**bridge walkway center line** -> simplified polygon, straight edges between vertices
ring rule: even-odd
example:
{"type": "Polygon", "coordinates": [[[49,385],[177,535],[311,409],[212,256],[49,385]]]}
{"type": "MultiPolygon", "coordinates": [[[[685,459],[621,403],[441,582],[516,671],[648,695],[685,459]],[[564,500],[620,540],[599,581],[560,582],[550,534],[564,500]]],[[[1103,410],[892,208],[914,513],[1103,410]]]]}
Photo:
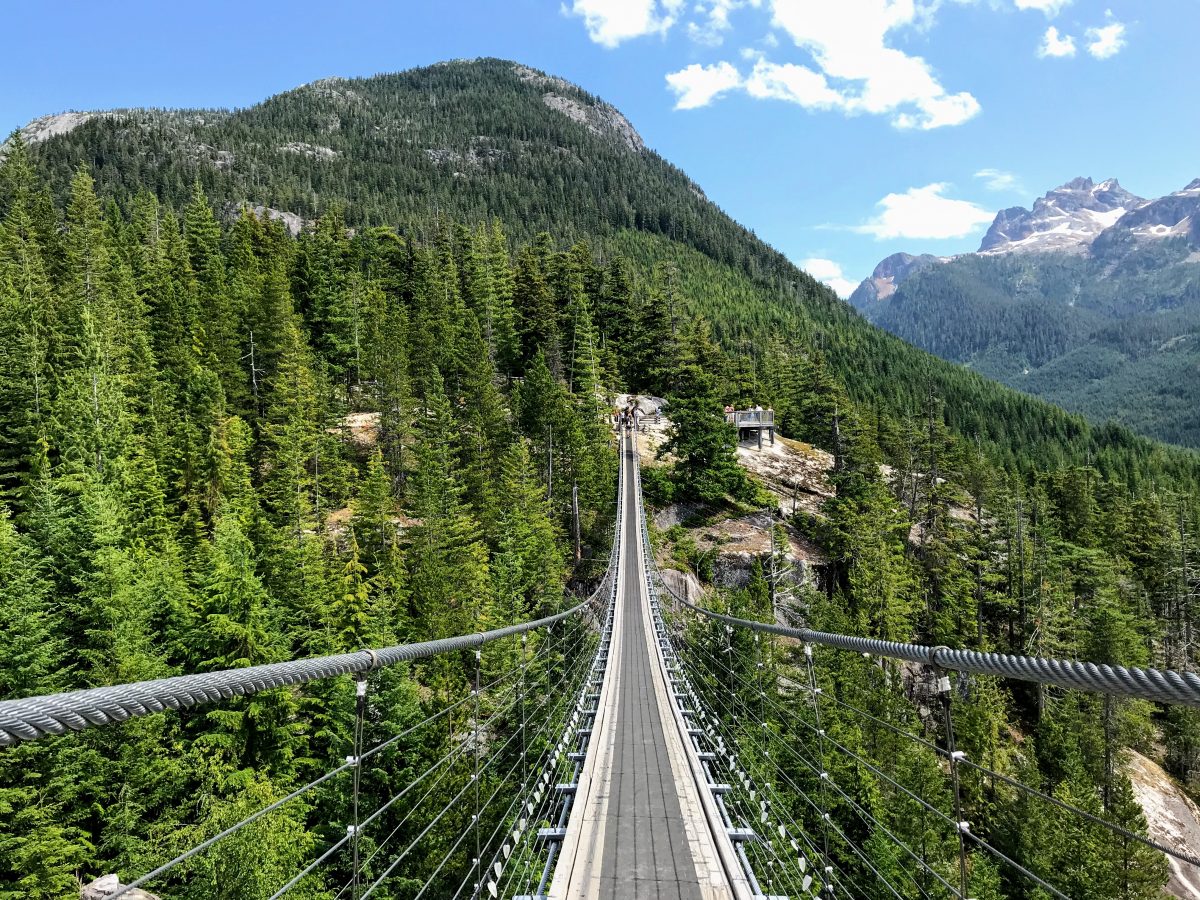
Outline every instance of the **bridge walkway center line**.
{"type": "Polygon", "coordinates": [[[641,555],[641,525],[632,467],[635,450],[630,435],[621,436],[623,526],[618,573],[621,583],[614,619],[612,645],[584,770],[581,774],[563,848],[549,892],[550,900],[728,900],[748,896],[743,884],[734,889],[716,842],[725,836],[714,837],[711,812],[706,810],[695,780],[700,767],[688,759],[691,743],[684,740],[682,719],[669,692],[665,668],[655,638],[641,555]]]}

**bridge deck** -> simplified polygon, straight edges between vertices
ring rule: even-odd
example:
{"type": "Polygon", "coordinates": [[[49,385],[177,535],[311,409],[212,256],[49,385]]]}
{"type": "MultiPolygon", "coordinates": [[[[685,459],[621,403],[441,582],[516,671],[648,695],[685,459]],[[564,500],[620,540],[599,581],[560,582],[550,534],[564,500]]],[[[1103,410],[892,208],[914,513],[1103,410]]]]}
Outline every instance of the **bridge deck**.
{"type": "Polygon", "coordinates": [[[551,890],[551,898],[711,900],[732,897],[691,772],[658,656],[640,554],[641,537],[635,484],[631,474],[632,440],[622,437],[627,476],[622,487],[625,516],[620,556],[621,580],[608,673],[589,755],[591,764],[580,782],[581,801],[575,811],[580,820],[564,853],[551,890]]]}

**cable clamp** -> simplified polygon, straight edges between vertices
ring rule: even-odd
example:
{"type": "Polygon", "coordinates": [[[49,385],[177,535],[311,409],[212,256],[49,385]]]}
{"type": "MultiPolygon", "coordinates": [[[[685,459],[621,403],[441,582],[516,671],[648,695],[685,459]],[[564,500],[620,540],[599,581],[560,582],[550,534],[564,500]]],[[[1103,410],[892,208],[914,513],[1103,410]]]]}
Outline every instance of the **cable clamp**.
{"type": "Polygon", "coordinates": [[[362,651],[370,656],[370,665],[367,671],[374,671],[380,667],[380,663],[378,655],[374,649],[366,648],[362,651]]]}
{"type": "Polygon", "coordinates": [[[359,830],[359,826],[352,824],[346,826],[347,837],[353,837],[357,834],[359,830]]]}
{"type": "Polygon", "coordinates": [[[961,821],[957,823],[958,830],[962,833],[970,833],[970,823],[966,821],[961,821]]]}
{"type": "Polygon", "coordinates": [[[951,752],[950,757],[953,760],[957,762],[959,761],[963,761],[966,759],[966,755],[965,751],[956,750],[951,752]]]}
{"type": "Polygon", "coordinates": [[[346,765],[353,766],[358,766],[360,763],[360,758],[352,755],[345,758],[346,765]]]}

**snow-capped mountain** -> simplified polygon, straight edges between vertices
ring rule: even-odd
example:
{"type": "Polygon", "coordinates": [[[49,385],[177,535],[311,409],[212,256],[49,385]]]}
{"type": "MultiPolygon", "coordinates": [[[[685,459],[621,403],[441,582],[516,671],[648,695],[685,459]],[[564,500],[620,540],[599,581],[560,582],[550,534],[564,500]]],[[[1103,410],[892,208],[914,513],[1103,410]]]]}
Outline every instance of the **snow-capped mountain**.
{"type": "Polygon", "coordinates": [[[1182,189],[1150,201],[1124,190],[1115,178],[1096,183],[1087,177],[1076,178],[1054,189],[1035,201],[1032,208],[1014,207],[999,211],[977,250],[956,258],[896,253],[882,260],[849,298],[851,304],[872,319],[881,302],[888,300],[908,277],[935,262],[946,262],[963,256],[1060,253],[1111,260],[1141,245],[1153,245],[1164,238],[1184,237],[1193,250],[1200,250],[1200,177],[1182,189]]]}
{"type": "Polygon", "coordinates": [[[1158,239],[1172,237],[1186,237],[1193,248],[1200,249],[1200,179],[1195,179],[1181,190],[1148,202],[1122,216],[1105,235],[1105,239],[1094,249],[1101,253],[1109,241],[1114,241],[1120,236],[1127,235],[1136,240],[1158,239]]]}
{"type": "Polygon", "coordinates": [[[1115,420],[1162,440],[1200,448],[1200,268],[1200,178],[1169,194],[1149,201],[1133,195],[1112,179],[1098,183],[1079,177],[1037,199],[1030,209],[1015,207],[998,213],[978,250],[949,258],[901,253],[886,257],[852,294],[849,301],[870,321],[930,352],[1101,421],[1115,420]]]}
{"type": "Polygon", "coordinates": [[[1090,179],[1080,177],[1052,190],[1034,202],[1032,210],[1014,207],[1000,211],[983,239],[978,252],[992,254],[1016,252],[1067,252],[1082,253],[1103,231],[1112,226],[1125,215],[1146,205],[1147,201],[1122,188],[1115,178],[1096,184],[1090,179]]]}

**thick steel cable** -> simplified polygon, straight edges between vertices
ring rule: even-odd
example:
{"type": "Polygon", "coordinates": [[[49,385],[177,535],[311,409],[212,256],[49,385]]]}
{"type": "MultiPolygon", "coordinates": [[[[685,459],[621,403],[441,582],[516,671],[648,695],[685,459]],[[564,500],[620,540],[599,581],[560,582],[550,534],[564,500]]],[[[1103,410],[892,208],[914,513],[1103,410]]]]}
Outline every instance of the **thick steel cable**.
{"type": "MultiPolygon", "coordinates": [[[[936,808],[859,755],[833,738],[826,735],[826,739],[841,752],[854,759],[878,777],[901,791],[954,830],[959,831],[958,825],[952,818],[936,808]]],[[[970,831],[965,831],[963,835],[986,852],[1062,900],[1071,899],[1035,874],[1000,851],[970,831]]],[[[804,721],[802,717],[796,717],[801,724],[813,731],[812,724],[804,721]]],[[[783,747],[796,756],[796,751],[784,742],[783,747]]],[[[787,712],[772,701],[768,701],[781,713],[787,712]]]]}
{"type": "MultiPolygon", "coordinates": [[[[864,809],[831,778],[822,778],[822,769],[801,754],[777,734],[766,728],[768,740],[775,738],[787,752],[804,765],[819,779],[822,785],[827,784],[855,809],[861,818],[875,825],[922,868],[949,889],[953,895],[963,896],[950,884],[872,814],[864,809]]],[[[775,760],[767,756],[768,760],[792,789],[798,793],[815,808],[819,808],[775,760]]],[[[694,649],[707,656],[713,662],[726,668],[734,677],[739,677],[711,651],[697,645],[694,649]]],[[[769,697],[765,699],[778,713],[787,714],[785,710],[769,697]]],[[[743,732],[751,735],[759,731],[743,727],[743,732]]],[[[741,689],[746,689],[748,683],[742,675],[741,689]]],[[[925,893],[913,878],[914,884],[921,893],[925,893]]]]}
{"type": "MultiPolygon", "coordinates": [[[[823,823],[828,823],[839,835],[845,844],[858,855],[866,861],[861,852],[837,826],[832,823],[832,821],[826,818],[826,808],[812,799],[806,792],[802,790],[778,763],[768,755],[766,758],[779,773],[793,790],[813,809],[822,820],[823,823]]],[[[802,828],[789,816],[793,825],[806,841],[814,855],[819,857],[823,856],[827,865],[836,865],[829,855],[828,847],[823,851],[816,847],[804,832],[802,828]]],[[[820,777],[821,771],[811,763],[801,757],[794,748],[784,742],[783,747],[807,765],[820,777]]],[[[878,875],[891,890],[895,893],[894,889],[881,874],[877,872],[871,864],[867,863],[870,868],[878,875]]],[[[727,703],[721,703],[727,714],[733,717],[733,712],[727,703]]],[[[727,732],[731,740],[737,745],[743,745],[741,741],[738,741],[734,734],[727,732]]],[[[699,648],[702,652],[707,653],[712,660],[720,662],[710,652],[699,648]]],[[[838,869],[842,874],[843,878],[836,880],[840,882],[845,878],[845,873],[839,864],[838,869]]],[[[755,730],[747,729],[744,725],[740,728],[745,734],[755,730]]],[[[830,782],[831,786],[840,793],[844,793],[835,785],[830,782]]],[[[720,702],[714,692],[712,696],[714,702],[720,702]]],[[[747,682],[743,680],[742,687],[744,689],[748,686],[747,682]]],[[[768,783],[767,787],[779,796],[768,783]]],[[[757,749],[756,742],[753,749],[757,749]]],[[[716,719],[720,724],[720,718],[716,719]]],[[[782,740],[776,734],[776,738],[782,740]]]]}
{"type": "Polygon", "coordinates": [[[677,601],[710,618],[733,625],[853,652],[936,666],[948,670],[1027,681],[1089,692],[1130,697],[1162,703],[1200,707],[1200,674],[1170,670],[1131,668],[1060,659],[1003,654],[897,642],[796,628],[742,619],[701,607],[670,591],[677,601]]]}
{"type": "MultiPolygon", "coordinates": [[[[1200,707],[1200,676],[1193,673],[1164,670],[1131,668],[1066,660],[958,650],[943,646],[934,647],[793,628],[737,618],[700,607],[667,588],[667,592],[681,604],[709,618],[729,624],[853,652],[927,664],[949,670],[1010,678],[1081,690],[1162,702],[1200,707]]],[[[967,832],[971,841],[1062,900],[1071,899],[975,835],[967,832]]],[[[644,506],[641,502],[639,481],[639,504],[644,522],[644,506]]],[[[831,739],[844,753],[849,751],[831,739]]],[[[834,829],[845,839],[835,824],[834,829]]]]}
{"type": "MultiPolygon", "coordinates": [[[[111,900],[116,900],[136,888],[148,883],[222,840],[232,835],[266,815],[294,800],[339,774],[355,767],[354,763],[348,761],[300,787],[265,807],[252,813],[233,825],[196,846],[175,857],[120,889],[111,900]]],[[[399,739],[427,726],[442,717],[450,710],[460,704],[456,703],[437,712],[363,753],[361,758],[365,759],[393,744],[399,739]]],[[[345,839],[339,845],[345,844],[345,839]]]]}
{"type": "Polygon", "coordinates": [[[191,675],[5,701],[0,701],[0,747],[122,721],[135,717],[200,705],[289,685],[300,684],[346,674],[361,673],[400,663],[478,647],[502,638],[547,627],[572,616],[593,604],[592,597],[563,612],[531,621],[477,633],[384,648],[191,675]]]}
{"type": "MultiPolygon", "coordinates": [[[[430,829],[454,804],[472,784],[468,783],[459,794],[404,850],[399,856],[394,859],[385,872],[363,895],[364,900],[372,892],[388,877],[398,864],[426,834],[430,829]]],[[[424,801],[441,781],[445,774],[443,773],[432,788],[424,794],[417,804],[410,808],[404,819],[374,850],[365,862],[368,863],[382,851],[412,814],[424,801]]],[[[495,761],[499,759],[518,737],[521,732],[517,731],[510,735],[502,745],[493,753],[483,765],[481,771],[487,771],[495,761]]],[[[549,715],[536,732],[535,738],[547,734],[561,723],[549,715]]],[[[539,700],[538,707],[544,709],[553,695],[548,693],[539,700]]],[[[467,746],[464,742],[457,751],[461,757],[467,746]]],[[[582,663],[588,662],[585,654],[581,659],[581,663],[577,663],[578,668],[582,669],[582,663]]],[[[549,754],[551,748],[549,745],[538,760],[549,754]]],[[[577,647],[585,639],[580,636],[573,647],[577,647]]],[[[521,764],[519,760],[513,767],[513,771],[521,764]]],[[[515,699],[509,708],[517,702],[515,699]]]]}

